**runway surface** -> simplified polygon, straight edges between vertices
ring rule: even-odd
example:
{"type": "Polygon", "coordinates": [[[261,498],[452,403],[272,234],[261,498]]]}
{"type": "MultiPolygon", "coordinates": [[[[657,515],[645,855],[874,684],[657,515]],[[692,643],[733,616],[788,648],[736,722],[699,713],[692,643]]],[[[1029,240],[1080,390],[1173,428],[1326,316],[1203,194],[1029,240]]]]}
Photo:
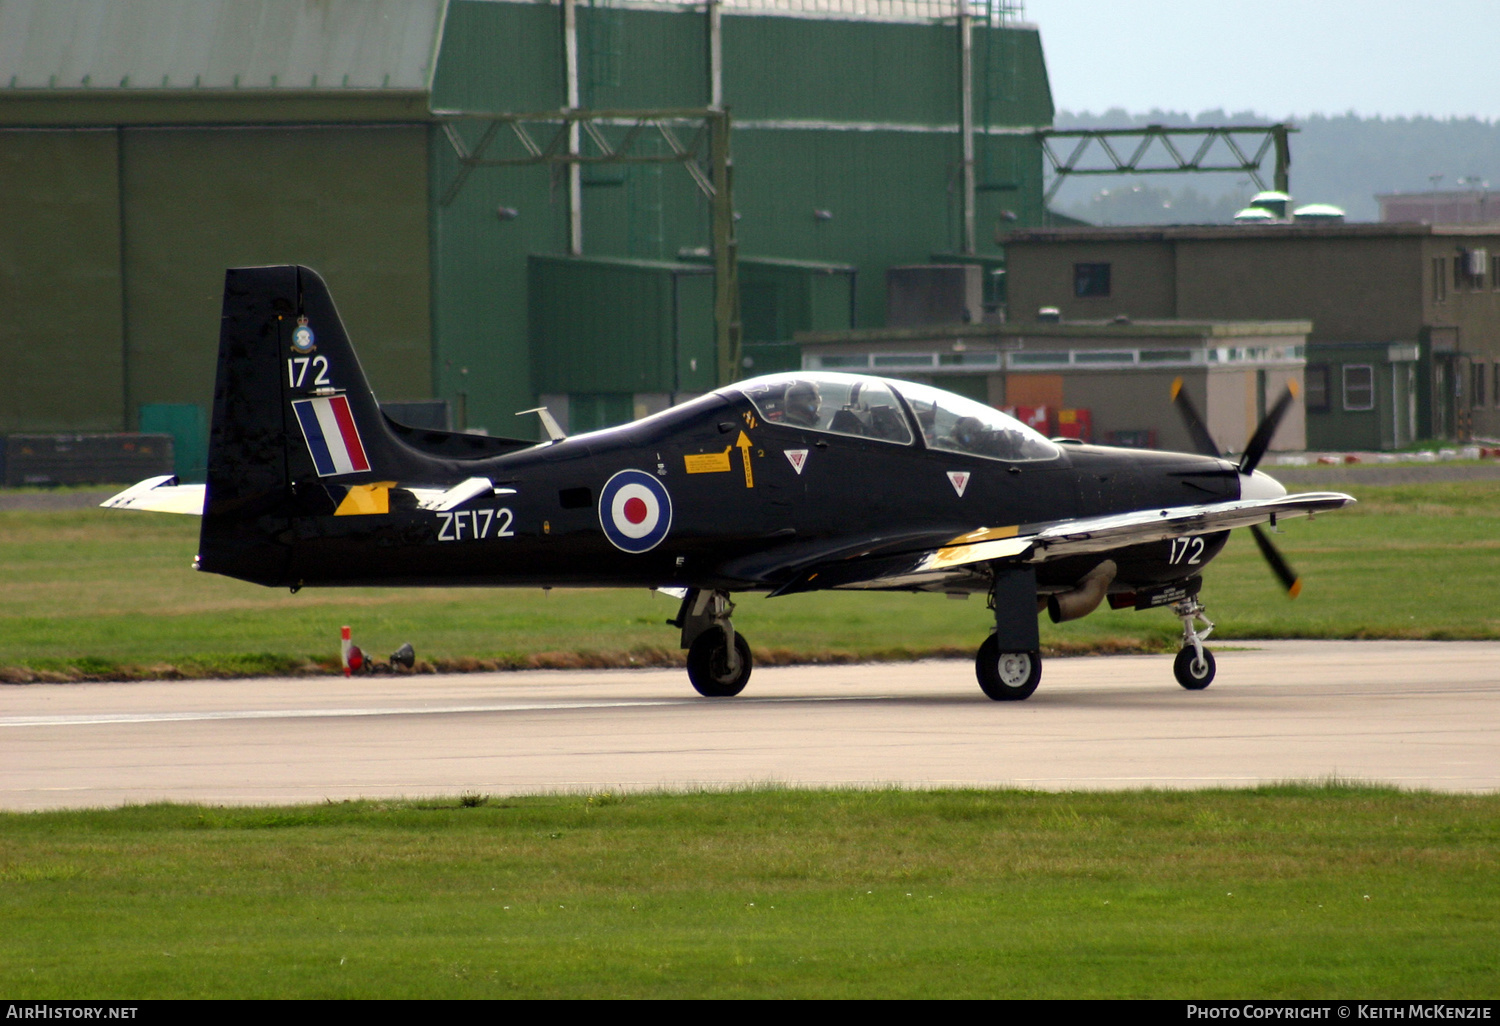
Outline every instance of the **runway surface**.
{"type": "Polygon", "coordinates": [[[1333,777],[1447,791],[1486,792],[1500,790],[1500,642],[1239,642],[1218,647],[1218,678],[1206,692],[1186,692],[1174,683],[1169,655],[1049,659],[1037,694],[1022,703],[991,703],[977,689],[971,664],[963,661],[758,669],[740,698],[710,701],[695,696],[681,671],[552,671],[444,676],[0,686],[0,808],[19,810],[169,801],[245,804],[306,802],[326,799],[777,784],[1092,788],[1239,786],[1333,777]]]}

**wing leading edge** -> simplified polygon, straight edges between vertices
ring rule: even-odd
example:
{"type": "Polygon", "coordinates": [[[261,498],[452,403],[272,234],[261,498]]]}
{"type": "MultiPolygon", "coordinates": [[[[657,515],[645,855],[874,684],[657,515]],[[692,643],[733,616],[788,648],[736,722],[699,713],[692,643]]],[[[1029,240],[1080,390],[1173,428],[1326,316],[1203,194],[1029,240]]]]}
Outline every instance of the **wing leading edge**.
{"type": "Polygon", "coordinates": [[[943,545],[918,553],[825,563],[805,570],[773,592],[774,596],[828,588],[900,588],[939,584],[957,577],[971,577],[977,564],[993,562],[1036,563],[1264,523],[1274,519],[1307,516],[1340,508],[1356,500],[1340,492],[1313,492],[1278,497],[1165,508],[1031,525],[1023,531],[1018,527],[983,528],[955,538],[943,545]]]}

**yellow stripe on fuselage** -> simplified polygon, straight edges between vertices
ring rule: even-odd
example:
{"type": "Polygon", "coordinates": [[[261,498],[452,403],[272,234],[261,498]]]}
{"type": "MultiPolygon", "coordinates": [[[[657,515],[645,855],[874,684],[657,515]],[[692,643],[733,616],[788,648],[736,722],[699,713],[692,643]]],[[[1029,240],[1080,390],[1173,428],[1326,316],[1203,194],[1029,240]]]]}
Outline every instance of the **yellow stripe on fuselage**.
{"type": "Polygon", "coordinates": [[[375,483],[350,486],[348,493],[335,511],[335,516],[387,514],[389,510],[389,489],[395,486],[396,482],[379,482],[375,483]]]}
{"type": "Polygon", "coordinates": [[[1008,526],[993,528],[982,528],[957,537],[949,541],[944,547],[972,544],[1015,537],[1018,533],[1018,526],[1008,526]]]}

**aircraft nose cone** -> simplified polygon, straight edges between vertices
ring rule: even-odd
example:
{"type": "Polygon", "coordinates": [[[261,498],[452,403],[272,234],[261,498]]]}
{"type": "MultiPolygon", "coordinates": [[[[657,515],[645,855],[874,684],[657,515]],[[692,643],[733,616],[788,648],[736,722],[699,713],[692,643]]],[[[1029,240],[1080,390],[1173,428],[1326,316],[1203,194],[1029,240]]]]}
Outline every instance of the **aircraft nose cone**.
{"type": "Polygon", "coordinates": [[[1286,488],[1274,478],[1256,469],[1250,475],[1240,474],[1239,479],[1240,483],[1241,499],[1247,500],[1279,498],[1287,494],[1286,488]]]}

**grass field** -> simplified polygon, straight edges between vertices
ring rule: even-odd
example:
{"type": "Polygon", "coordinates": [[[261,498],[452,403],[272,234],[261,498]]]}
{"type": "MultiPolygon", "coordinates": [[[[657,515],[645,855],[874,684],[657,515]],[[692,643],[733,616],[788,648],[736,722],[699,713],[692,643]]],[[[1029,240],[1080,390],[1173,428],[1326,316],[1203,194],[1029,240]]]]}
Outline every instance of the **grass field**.
{"type": "MultiPolygon", "coordinates": [[[[663,623],[676,612],[675,600],[642,591],[338,589],[290,594],[189,570],[198,531],[194,518],[89,510],[73,512],[0,512],[0,567],[5,568],[6,600],[0,608],[0,680],[116,679],[141,675],[278,673],[334,666],[339,625],[351,624],[356,641],[380,657],[411,640],[425,664],[446,669],[534,666],[662,664],[680,660],[675,632],[663,623]]],[[[1500,583],[1493,572],[1500,549],[1500,481],[1389,487],[1350,487],[1361,504],[1314,521],[1290,520],[1278,542],[1306,581],[1302,598],[1290,602],[1277,588],[1245,531],[1236,532],[1223,555],[1207,569],[1204,596],[1221,639],[1265,637],[1500,638],[1500,583]]],[[[933,595],[815,594],[773,600],[743,595],[735,618],[763,663],[972,653],[989,628],[983,599],[955,602],[933,595]]],[[[1103,611],[1059,627],[1043,621],[1043,643],[1052,653],[1107,650],[1168,651],[1180,630],[1168,612],[1103,611]]]]}
{"type": "MultiPolygon", "coordinates": [[[[1439,795],[1329,784],[1224,792],[1067,793],[744,790],[726,793],[563,795],[236,809],[184,806],[0,815],[0,992],[13,999],[228,997],[1045,997],[1494,999],[1500,990],[1493,929],[1500,916],[1500,796],[1439,795]]],[[[85,512],[0,514],[0,555],[8,599],[0,608],[0,679],[109,679],[142,674],[292,672],[334,658],[339,624],[380,655],[406,640],[439,666],[603,665],[676,659],[672,601],[643,591],[274,591],[190,571],[197,524],[188,518],[85,512]]],[[[1500,537],[1500,483],[1351,488],[1362,504],[1347,512],[1287,524],[1280,543],[1307,583],[1296,603],[1280,594],[1243,531],[1207,572],[1205,595],[1222,637],[1500,637],[1500,591],[1491,574],[1500,537]]],[[[763,661],[970,653],[987,629],[984,603],[931,596],[838,594],[742,600],[736,617],[763,661]]],[[[1178,627],[1167,613],[1104,612],[1042,633],[1052,650],[1172,648],[1178,627]]]]}
{"type": "Polygon", "coordinates": [[[197,997],[1031,997],[1494,998],[1500,989],[1494,934],[1500,903],[1494,856],[1500,841],[1500,796],[1441,796],[1331,785],[1201,793],[839,792],[762,791],[677,795],[605,795],[249,809],[155,806],[108,811],[0,815],[0,992],[11,999],[197,997]]]}

